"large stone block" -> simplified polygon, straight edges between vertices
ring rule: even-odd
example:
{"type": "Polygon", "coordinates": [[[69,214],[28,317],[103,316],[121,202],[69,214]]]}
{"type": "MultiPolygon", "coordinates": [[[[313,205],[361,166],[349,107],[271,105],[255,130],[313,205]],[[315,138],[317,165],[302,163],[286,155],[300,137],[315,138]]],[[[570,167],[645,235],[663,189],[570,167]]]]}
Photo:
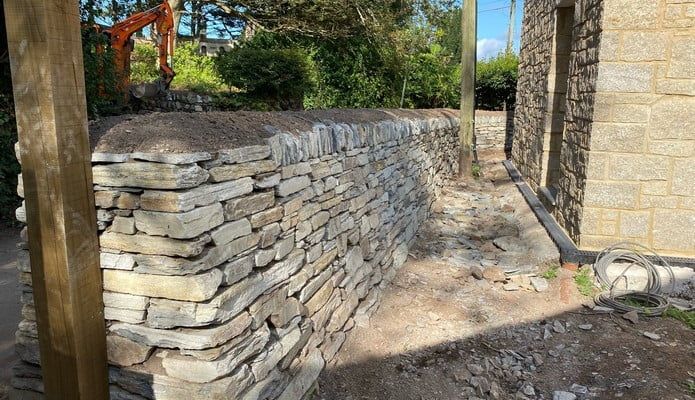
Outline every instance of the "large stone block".
{"type": "Polygon", "coordinates": [[[278,164],[272,160],[263,160],[239,164],[225,165],[211,168],[209,171],[210,175],[210,180],[213,182],[219,182],[232,180],[256,175],[273,171],[277,168],[278,164]]]}
{"type": "Polygon", "coordinates": [[[105,290],[122,293],[151,297],[190,301],[203,301],[211,298],[216,292],[222,280],[223,274],[220,270],[214,269],[201,274],[186,276],[165,276],[142,274],[130,271],[110,270],[104,270],[103,278],[105,290]]]}
{"type": "Polygon", "coordinates": [[[617,92],[640,93],[647,93],[651,91],[654,68],[651,64],[641,63],[622,63],[604,62],[599,64],[597,77],[596,90],[600,92],[617,92]]]}
{"type": "Polygon", "coordinates": [[[281,197],[285,197],[298,192],[310,186],[311,181],[307,175],[304,175],[291,178],[281,181],[277,188],[277,194],[281,197]]]}
{"type": "Polygon", "coordinates": [[[144,362],[149,357],[153,350],[151,346],[144,345],[135,341],[126,338],[121,336],[111,334],[106,337],[108,360],[110,364],[114,364],[120,366],[130,366],[144,362]]]}
{"type": "Polygon", "coordinates": [[[655,210],[653,219],[654,223],[653,234],[653,244],[655,249],[691,255],[695,253],[695,221],[695,210],[655,210]]]}
{"type": "Polygon", "coordinates": [[[146,190],[141,197],[141,206],[143,210],[170,212],[183,212],[191,210],[198,206],[204,206],[217,202],[221,202],[253,192],[253,178],[242,178],[242,179],[214,184],[203,185],[186,191],[160,191],[146,190]]]}
{"type": "Polygon", "coordinates": [[[639,194],[639,183],[612,182],[592,181],[587,181],[585,189],[585,206],[589,207],[610,208],[632,209],[636,208],[639,194]]]}
{"type": "MultiPolygon", "coordinates": [[[[170,353],[162,358],[162,365],[169,376],[186,381],[200,383],[206,383],[227,375],[233,371],[243,362],[250,357],[260,352],[268,341],[270,336],[269,330],[264,326],[238,343],[213,360],[201,359],[195,356],[170,353]]],[[[227,347],[226,343],[223,347],[227,347]]]]}
{"type": "Polygon", "coordinates": [[[92,169],[94,183],[102,186],[119,187],[133,187],[155,189],[178,189],[195,187],[206,181],[208,177],[208,172],[197,165],[178,165],[144,162],[130,162],[102,165],[96,165],[92,169]]]}
{"type": "Polygon", "coordinates": [[[628,29],[651,28],[656,27],[660,12],[660,0],[642,0],[638,1],[626,0],[611,0],[604,2],[604,29],[628,29]]]}
{"type": "MultiPolygon", "coordinates": [[[[673,165],[673,177],[671,191],[673,195],[687,196],[692,198],[695,197],[695,159],[691,157],[687,159],[674,160],[673,165]]],[[[695,230],[695,225],[692,229],[695,230]]]]}
{"type": "Polygon", "coordinates": [[[614,155],[611,160],[611,166],[609,174],[610,179],[621,181],[639,181],[662,180],[667,180],[670,170],[670,160],[668,157],[636,155],[614,155]]]}
{"type": "Polygon", "coordinates": [[[253,247],[258,243],[260,234],[256,233],[255,233],[236,239],[228,243],[217,246],[205,248],[199,256],[190,259],[155,255],[135,255],[135,260],[138,265],[134,268],[135,272],[163,275],[187,275],[211,269],[221,264],[239,254],[253,247]]]}
{"type": "Polygon", "coordinates": [[[152,346],[166,348],[200,350],[212,348],[220,345],[239,335],[247,329],[251,323],[251,318],[247,313],[243,313],[232,320],[222,325],[206,329],[197,329],[181,328],[174,330],[164,330],[151,328],[143,325],[136,325],[121,323],[114,324],[109,327],[109,331],[137,342],[152,346]]]}
{"type": "Polygon", "coordinates": [[[252,231],[250,222],[245,218],[239,220],[227,223],[212,231],[210,235],[214,243],[218,246],[220,246],[230,242],[235,239],[243,236],[250,235],[252,231]]]}
{"type": "Polygon", "coordinates": [[[129,235],[111,232],[105,232],[100,237],[100,244],[102,248],[112,249],[127,252],[146,254],[188,257],[194,256],[200,254],[203,250],[205,246],[210,240],[209,236],[204,235],[189,241],[175,239],[162,237],[151,236],[143,234],[129,235]]]}
{"type": "Polygon", "coordinates": [[[224,215],[226,220],[235,220],[264,210],[271,207],[275,204],[274,192],[265,192],[263,193],[255,194],[226,202],[224,208],[224,215]]]}
{"type": "Polygon", "coordinates": [[[166,236],[178,239],[188,239],[196,237],[222,224],[224,220],[221,203],[215,203],[211,205],[197,208],[187,212],[176,213],[136,210],[133,213],[135,220],[135,225],[137,229],[150,235],[161,236],[166,236]]]}
{"type": "Polygon", "coordinates": [[[666,96],[653,105],[650,121],[648,128],[649,134],[652,139],[668,139],[695,140],[695,102],[695,98],[682,96],[666,96]]]}

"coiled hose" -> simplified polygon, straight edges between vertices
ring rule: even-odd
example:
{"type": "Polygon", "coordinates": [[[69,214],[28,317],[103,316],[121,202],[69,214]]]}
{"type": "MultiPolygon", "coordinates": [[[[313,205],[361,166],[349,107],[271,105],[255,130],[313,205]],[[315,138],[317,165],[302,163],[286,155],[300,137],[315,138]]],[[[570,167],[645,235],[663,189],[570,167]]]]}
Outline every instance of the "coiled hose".
{"type": "Polygon", "coordinates": [[[667,272],[670,286],[666,292],[673,292],[675,288],[675,277],[670,265],[660,256],[650,248],[636,243],[622,242],[602,250],[597,256],[594,265],[594,271],[597,279],[604,291],[595,297],[595,303],[624,313],[634,311],[642,315],[659,316],[669,307],[668,299],[663,295],[662,278],[656,267],[644,254],[649,254],[655,257],[667,272]],[[637,290],[630,288],[626,274],[632,268],[641,268],[647,271],[647,283],[643,290],[637,290]],[[611,280],[608,274],[608,268],[616,262],[625,267],[616,278],[611,280]],[[619,288],[620,282],[624,282],[624,289],[619,288]]]}

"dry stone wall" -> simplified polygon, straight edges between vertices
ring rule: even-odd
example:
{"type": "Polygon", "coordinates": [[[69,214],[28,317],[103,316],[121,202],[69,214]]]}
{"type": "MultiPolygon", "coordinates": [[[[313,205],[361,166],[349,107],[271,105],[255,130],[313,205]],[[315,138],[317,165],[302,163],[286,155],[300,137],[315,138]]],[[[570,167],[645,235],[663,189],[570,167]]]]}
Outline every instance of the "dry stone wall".
{"type": "Polygon", "coordinates": [[[142,109],[156,111],[168,112],[173,111],[200,112],[217,110],[217,108],[211,96],[187,91],[168,91],[166,94],[158,97],[141,99],[140,105],[142,109]]]}
{"type": "MultiPolygon", "coordinates": [[[[380,112],[381,118],[351,122],[349,110],[343,122],[317,120],[316,115],[297,115],[313,121],[312,129],[299,132],[276,131],[264,144],[183,154],[162,152],[95,153],[93,170],[104,287],[104,299],[112,400],[246,399],[300,399],[309,391],[323,367],[332,360],[352,327],[366,322],[379,305],[381,292],[407,258],[409,245],[436,197],[443,177],[456,171],[458,120],[454,111],[413,111],[404,116],[398,112],[380,112]]],[[[24,243],[20,255],[23,315],[17,334],[17,348],[22,362],[16,367],[13,383],[20,397],[42,391],[40,364],[28,253],[24,243]]],[[[17,217],[25,221],[22,208],[17,217]]]]}
{"type": "Polygon", "coordinates": [[[475,142],[476,150],[480,151],[493,150],[499,150],[510,151],[513,139],[513,110],[505,111],[489,111],[477,110],[475,114],[475,142]]]}

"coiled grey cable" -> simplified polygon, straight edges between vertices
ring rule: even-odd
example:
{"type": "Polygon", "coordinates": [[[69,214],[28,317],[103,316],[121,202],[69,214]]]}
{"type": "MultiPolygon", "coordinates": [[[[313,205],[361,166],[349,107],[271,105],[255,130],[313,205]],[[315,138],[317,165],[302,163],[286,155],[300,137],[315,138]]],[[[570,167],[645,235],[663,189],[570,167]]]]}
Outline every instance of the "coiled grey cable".
{"type": "Polygon", "coordinates": [[[674,292],[675,286],[675,277],[670,265],[651,248],[636,243],[622,242],[602,250],[597,256],[594,265],[594,272],[599,283],[604,291],[594,298],[597,304],[622,312],[636,311],[642,315],[650,315],[654,316],[662,314],[669,307],[669,302],[663,295],[662,278],[654,264],[644,254],[649,253],[657,258],[667,273],[670,286],[666,293],[674,292]],[[626,274],[631,268],[641,268],[647,271],[647,282],[644,290],[635,290],[630,288],[626,274]],[[608,268],[615,263],[620,263],[626,266],[616,278],[611,280],[608,274],[608,268]],[[621,291],[618,287],[623,280],[626,286],[621,291]]]}

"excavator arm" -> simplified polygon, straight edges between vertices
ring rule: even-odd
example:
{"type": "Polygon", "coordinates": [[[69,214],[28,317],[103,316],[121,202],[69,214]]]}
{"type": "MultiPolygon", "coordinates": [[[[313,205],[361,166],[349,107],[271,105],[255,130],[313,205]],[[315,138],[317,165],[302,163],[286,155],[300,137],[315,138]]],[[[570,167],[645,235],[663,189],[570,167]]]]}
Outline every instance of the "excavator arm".
{"type": "Polygon", "coordinates": [[[173,32],[174,22],[172,9],[166,0],[163,0],[162,4],[149,10],[135,14],[103,31],[109,38],[114,54],[114,60],[117,72],[120,76],[120,89],[127,93],[130,82],[130,56],[133,49],[132,45],[131,36],[136,32],[149,25],[153,24],[157,37],[158,59],[161,76],[158,85],[163,91],[168,88],[175,75],[169,63],[169,56],[173,56],[174,40],[173,32]]]}

